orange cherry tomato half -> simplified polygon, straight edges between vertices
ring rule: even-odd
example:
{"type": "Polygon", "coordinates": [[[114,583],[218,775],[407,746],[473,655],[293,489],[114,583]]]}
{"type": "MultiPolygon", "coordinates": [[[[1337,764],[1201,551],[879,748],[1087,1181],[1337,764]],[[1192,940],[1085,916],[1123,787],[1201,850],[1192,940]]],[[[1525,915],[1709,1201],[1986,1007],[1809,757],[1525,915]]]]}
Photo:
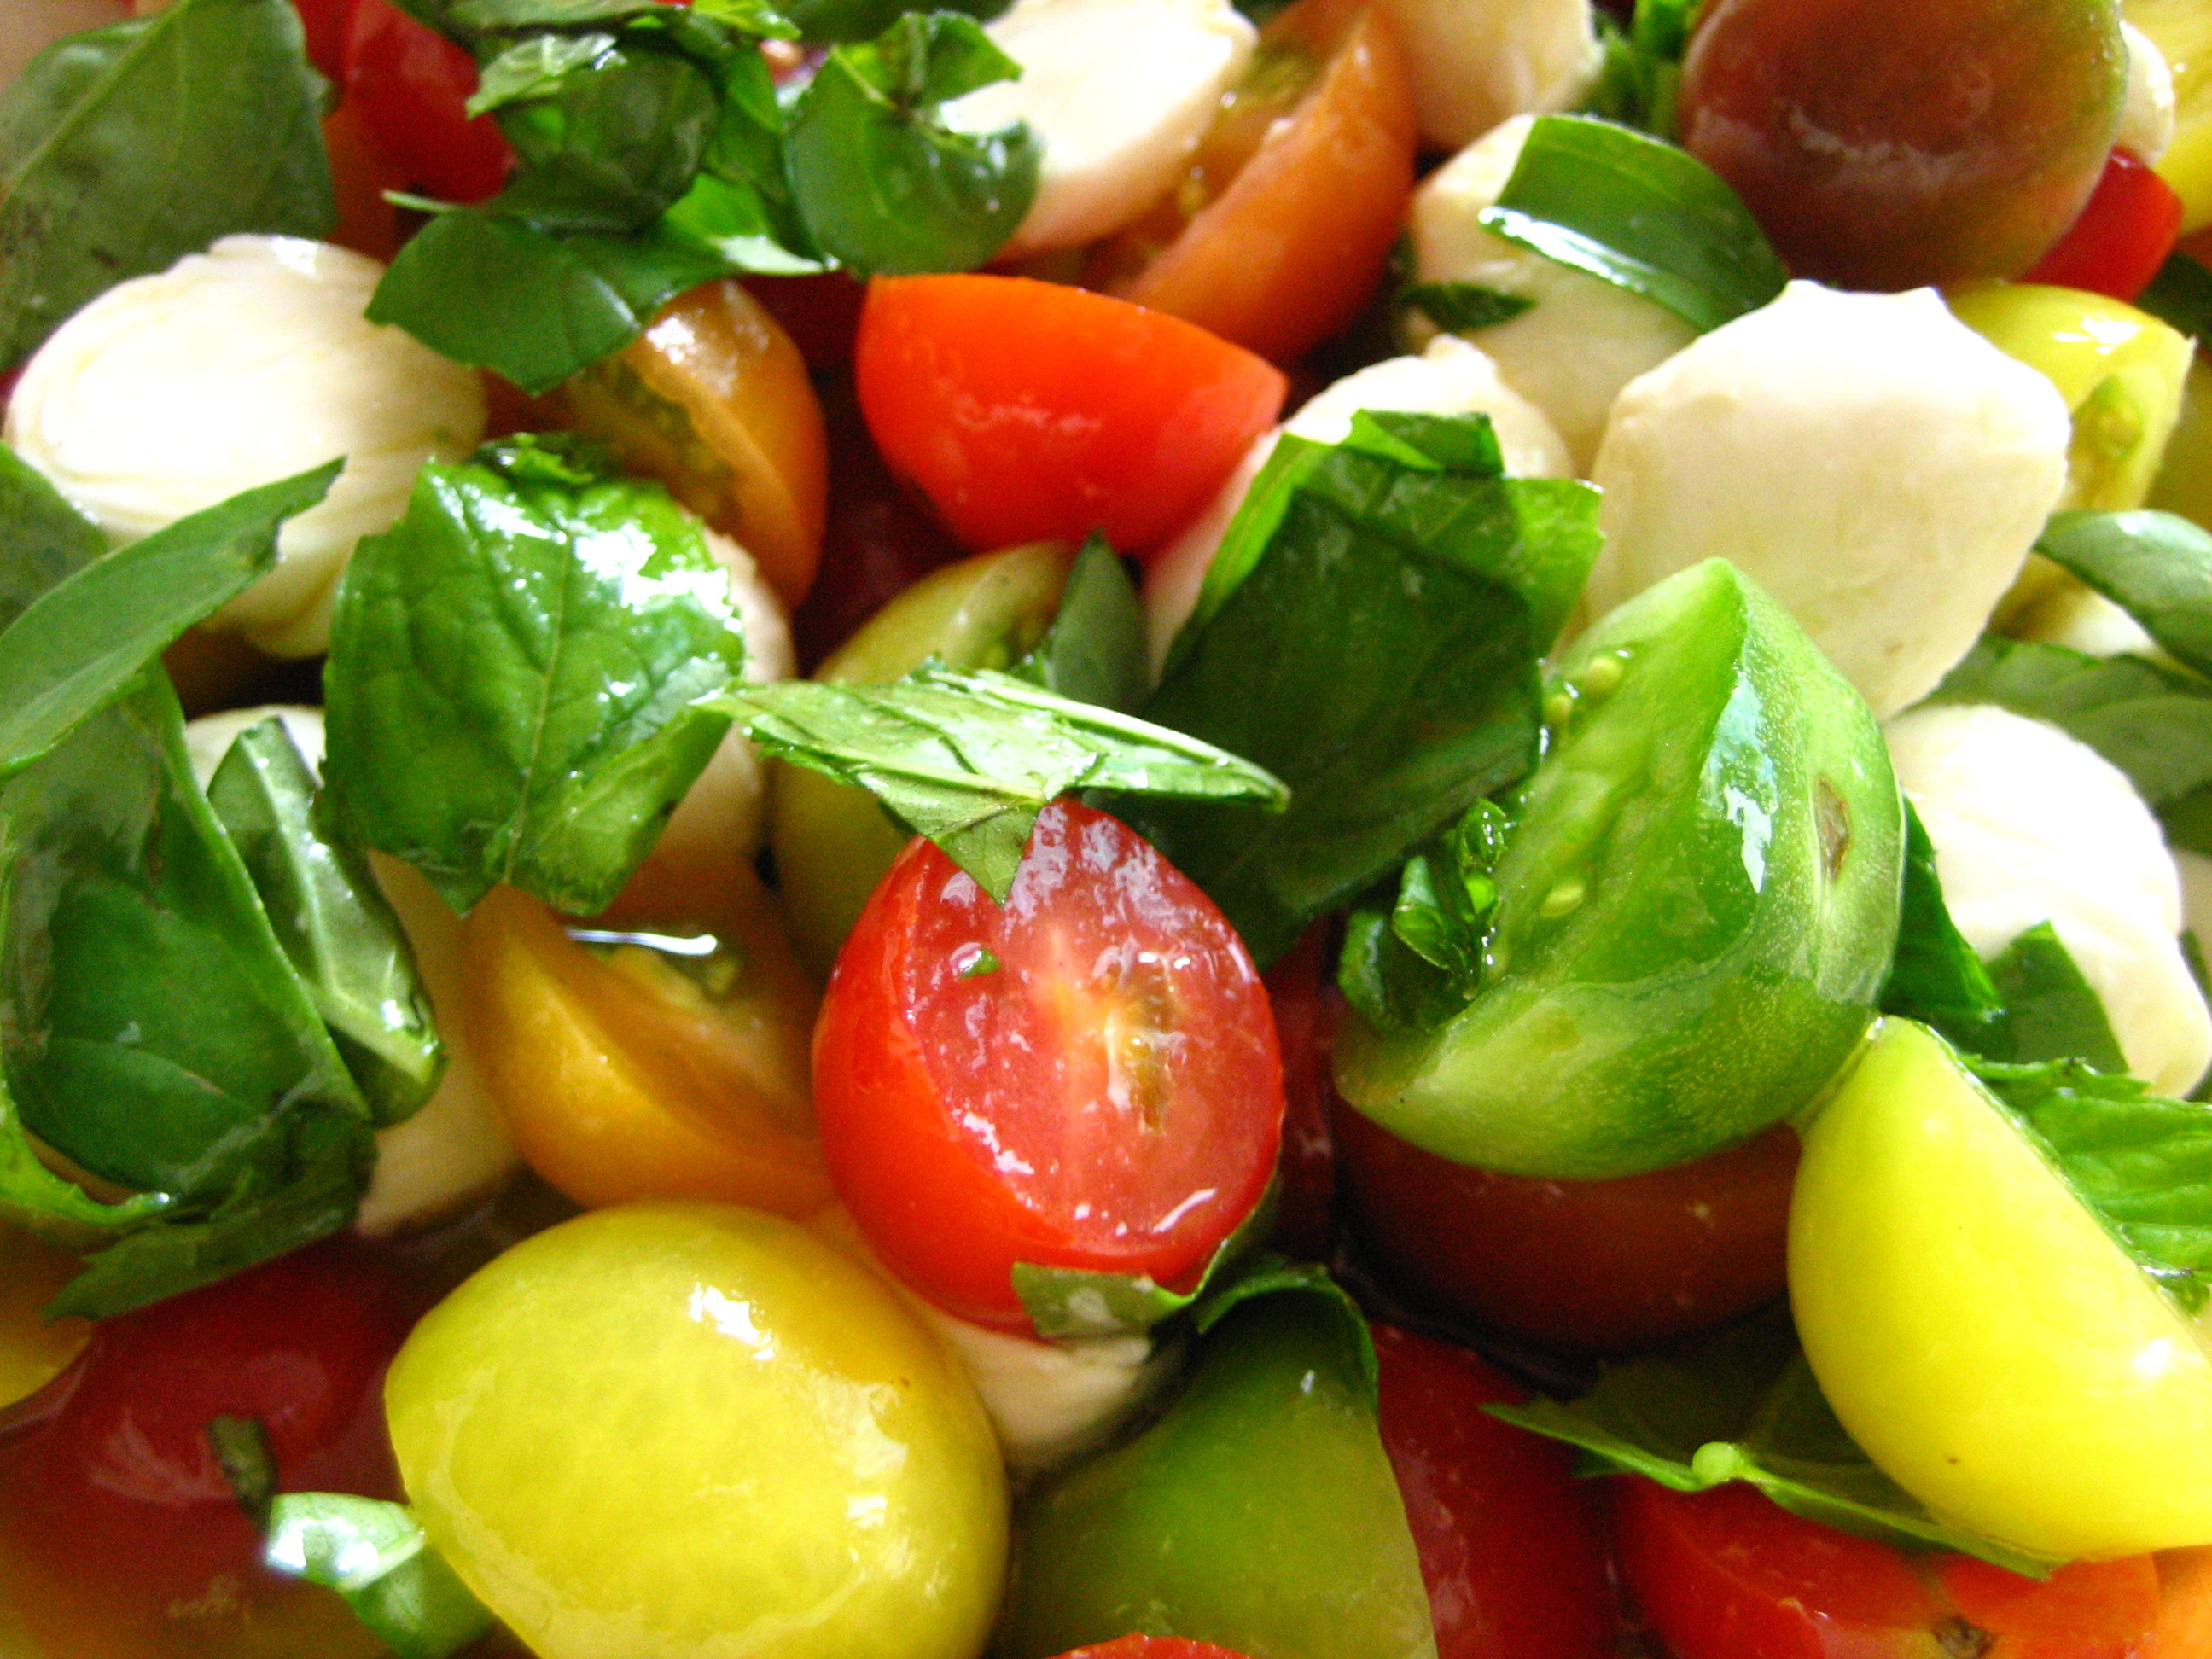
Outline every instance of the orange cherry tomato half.
{"type": "Polygon", "coordinates": [[[930,842],[911,842],[877,890],[837,961],[815,1036],[816,1105],[830,1171],[839,1194],[888,1267],[915,1291],[959,1316],[1014,1330],[1028,1328],[1010,1275],[1018,1262],[1138,1275],[1185,1287],[1261,1196],[1274,1167],[1284,1109],[1282,1072],[1265,989],[1234,931],[1202,893],[1133,831],[1105,814],[1063,800],[1044,809],[1003,909],[930,842]]]}
{"type": "Polygon", "coordinates": [[[2148,286],[2173,247],[2184,211],[2181,198],[2156,172],[2128,151],[2114,149],[2092,198],[2065,235],[2021,278],[2022,282],[2083,289],[2130,302],[2148,286]]]}
{"type": "Polygon", "coordinates": [[[981,551],[1039,539],[1077,543],[1100,529],[1119,551],[1140,552],[1158,545],[1198,512],[1256,436],[1274,422],[1288,386],[1283,374],[1257,356],[1189,323],[1108,296],[1020,277],[975,274],[878,278],[871,286],[854,349],[860,404],[885,459],[921,489],[966,547],[981,551]]]}
{"type": "Polygon", "coordinates": [[[1399,1484],[1431,1602],[1438,1659],[1610,1659],[1616,1650],[1613,1600],[1586,1485],[1575,1480],[1570,1449],[1486,1414],[1485,1405],[1522,1402],[1527,1395],[1471,1352],[1380,1323],[1373,1328],[1380,1369],[1380,1431],[1399,1484]]]}
{"type": "Polygon", "coordinates": [[[1252,64],[1203,143],[1189,178],[1138,226],[1108,243],[1093,260],[1094,286],[1189,321],[1278,362],[1289,363],[1355,319],[1382,274],[1414,181],[1415,119],[1408,71],[1380,7],[1348,0],[1301,0],[1267,24],[1252,64]]]}
{"type": "Polygon", "coordinates": [[[1340,1181],[1350,1192],[1355,1226],[1380,1267],[1443,1310],[1563,1354],[1623,1353],[1649,1348],[1730,1322],[1780,1297],[1784,1287],[1787,1216],[1799,1142],[1785,1125],[1694,1164],[1613,1180],[1582,1182],[1522,1177],[1453,1164],[1412,1146],[1346,1107],[1334,1119],[1340,1181]]]}

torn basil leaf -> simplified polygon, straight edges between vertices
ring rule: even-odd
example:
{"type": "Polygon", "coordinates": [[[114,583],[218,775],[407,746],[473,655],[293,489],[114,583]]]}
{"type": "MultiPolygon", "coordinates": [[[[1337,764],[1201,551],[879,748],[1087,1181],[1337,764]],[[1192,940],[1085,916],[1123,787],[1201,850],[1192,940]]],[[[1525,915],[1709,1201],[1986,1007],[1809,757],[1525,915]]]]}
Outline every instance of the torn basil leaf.
{"type": "Polygon", "coordinates": [[[1624,29],[1607,15],[1597,18],[1601,52],[1598,74],[1583,103],[1582,112],[1598,116],[1672,143],[1677,136],[1679,87],[1690,27],[1702,0],[1637,0],[1629,27],[1624,29]]]}
{"type": "Polygon", "coordinates": [[[1272,1232],[1277,1210],[1278,1186],[1272,1182],[1255,1206],[1215,1250],[1192,1290],[1182,1293],[1160,1285],[1149,1277],[1017,1262],[1012,1269],[1012,1285],[1038,1336],[1052,1340],[1096,1337],[1145,1330],[1189,1310],[1226,1283],[1227,1278],[1250,1260],[1272,1232]]]}
{"type": "Polygon", "coordinates": [[[1243,809],[1200,814],[1174,803],[1131,805],[1130,821],[1215,900],[1262,965],[1282,953],[1311,918],[1352,902],[1476,800],[1514,782],[1534,765],[1541,725],[1538,664],[1577,599],[1597,545],[1595,490],[1574,481],[1505,479],[1486,417],[1361,413],[1346,442],[1331,447],[1284,437],[1231,526],[1145,717],[1244,756],[1282,778],[1293,793],[1289,811],[1272,820],[1243,809]]]}
{"type": "Polygon", "coordinates": [[[1151,687],[1144,616],[1137,592],[1120,559],[1101,536],[1094,535],[1081,550],[1069,574],[1054,619],[1040,642],[1008,672],[1067,699],[1129,714],[1141,703],[1151,687]]]}
{"type": "Polygon", "coordinates": [[[1244,801],[1279,812],[1289,798],[1284,785],[1263,769],[1208,743],[1102,708],[1072,702],[1002,673],[950,672],[931,664],[886,685],[792,681],[738,687],[715,702],[735,715],[763,751],[869,792],[908,829],[933,840],[1000,903],[1008,894],[1037,813],[1060,795],[1092,787],[1140,797],[1176,796],[1218,803],[1244,801]]]}
{"type": "Polygon", "coordinates": [[[4,444],[0,444],[0,629],[11,625],[36,599],[109,551],[100,528],[65,501],[43,475],[4,444]]]}
{"type": "Polygon", "coordinates": [[[1408,857],[1395,884],[1384,883],[1355,907],[1347,920],[1346,945],[1339,961],[1339,988],[1366,1018],[1386,1032],[1433,1029],[1459,1012],[1479,991],[1487,959],[1491,919],[1498,894],[1492,876],[1510,828],[1505,811],[1489,800],[1479,800],[1455,823],[1408,857]]]}
{"type": "Polygon", "coordinates": [[[956,12],[908,13],[873,41],[836,46],[791,106],[787,143],[796,200],[812,234],[827,254],[860,272],[907,273],[965,270],[988,261],[1020,224],[1036,193],[1042,146],[1023,124],[981,133],[960,131],[944,123],[939,106],[981,87],[1019,75],[1019,66],[991,42],[972,18],[956,12]]]}
{"type": "Polygon", "coordinates": [[[708,549],[702,527],[657,485],[616,477],[586,446],[524,437],[487,447],[465,465],[425,466],[400,524],[359,544],[338,591],[325,680],[330,807],[342,835],[416,865],[454,908],[466,910],[497,882],[512,882],[572,914],[592,915],[611,901],[720,741],[729,718],[708,704],[741,677],[744,640],[726,574],[708,549]]]}
{"type": "Polygon", "coordinates": [[[325,83],[307,62],[303,30],[291,0],[180,0],[158,14],[69,36],[40,54],[0,99],[0,370],[19,364],[70,314],[125,278],[156,271],[232,233],[322,236],[337,221],[331,180],[321,128],[325,83]]]}
{"type": "Polygon", "coordinates": [[[2212,334],[2212,271],[2200,260],[2177,250],[2170,253],[2149,284],[2133,301],[2138,307],[2193,338],[2212,334]]]}
{"type": "Polygon", "coordinates": [[[1821,1395],[1785,1314],[1778,1311],[1674,1352],[1605,1367],[1595,1389],[1571,1405],[1540,1397],[1523,1405],[1485,1407],[1504,1420],[1579,1448],[1584,1474],[1638,1474],[1680,1492],[1699,1492],[1729,1481],[1744,1480],[1794,1514],[1850,1533],[1917,1550],[1932,1547],[1965,1552],[2028,1577],[2045,1577],[2059,1563],[2002,1546],[1941,1522],[1880,1470],[1848,1436],[1821,1395]]]}
{"type": "Polygon", "coordinates": [[[1532,308],[1535,301],[1527,297],[1462,282],[1436,282],[1409,284],[1400,291],[1400,304],[1421,313],[1441,331],[1467,334],[1509,321],[1532,308]]]}
{"type": "Polygon", "coordinates": [[[413,1514],[405,1505],[343,1494],[288,1492],[270,1502],[263,1561],[271,1570],[337,1590],[361,1620],[399,1659],[449,1659],[491,1631],[495,1620],[431,1544],[413,1514]]]}
{"type": "Polygon", "coordinates": [[[2201,673],[2212,674],[2212,533],[2171,512],[2140,510],[2125,512],[2071,512],[2055,514],[2046,525],[2035,549],[2128,611],[2172,657],[2201,673]]]}
{"type": "Polygon", "coordinates": [[[1917,1019],[1969,1051],[1980,1051],[2003,1010],[2003,1000],[1983,962],[1955,927],[1943,897],[1932,842],[1909,799],[1905,806],[1905,849],[1900,921],[1895,957],[1877,1005],[1882,1012],[1917,1019]]]}
{"type": "Polygon", "coordinates": [[[343,465],[342,459],[291,478],[249,490],[163,528],[125,548],[86,562],[39,594],[0,631],[0,780],[12,775],[47,753],[82,721],[121,693],[186,629],[221,607],[276,564],[280,525],[321,501],[343,465]]]}
{"type": "Polygon", "coordinates": [[[1715,173],[1681,149],[1609,121],[1572,116],[1545,116],[1536,120],[1498,202],[1481,212],[1480,222],[1493,234],[1657,302],[1701,331],[1710,331],[1772,301],[1786,285],[1788,273],[1741,198],[1715,173]]]}
{"type": "Polygon", "coordinates": [[[240,732],[209,782],[208,800],[237,850],[280,945],[294,967],[380,1126],[402,1121],[428,1102],[443,1074],[446,1056],[406,935],[358,847],[325,835],[316,809],[317,779],[279,718],[272,717],[240,732]]]}
{"type": "Polygon", "coordinates": [[[2100,998],[2048,921],[2022,932],[1990,965],[1990,978],[2002,1005],[1989,1034],[1975,1052],[1994,1061],[2032,1063],[2064,1060],[2079,1060],[2105,1073],[2125,1073],[2128,1066],[2100,998]]]}
{"type": "Polygon", "coordinates": [[[217,1416],[209,1421],[206,1432],[219,1466],[242,1511],[258,1531],[265,1526],[270,1504],[276,1492],[279,1478],[265,1426],[259,1418],[217,1416]]]}
{"type": "Polygon", "coordinates": [[[1379,1364],[1365,1316],[1352,1298],[1321,1265],[1295,1262],[1273,1254],[1257,1256],[1195,1304],[1192,1322],[1201,1336],[1210,1332],[1237,1308],[1260,1297],[1280,1294],[1311,1296],[1324,1304],[1363,1383],[1365,1401],[1370,1409],[1379,1409],[1379,1364]]]}
{"type": "Polygon", "coordinates": [[[784,9],[803,40],[817,42],[841,43],[873,40],[894,26],[902,16],[915,11],[962,12],[980,21],[988,21],[1006,11],[1011,0],[952,0],[951,3],[913,3],[913,0],[795,0],[784,9]]]}

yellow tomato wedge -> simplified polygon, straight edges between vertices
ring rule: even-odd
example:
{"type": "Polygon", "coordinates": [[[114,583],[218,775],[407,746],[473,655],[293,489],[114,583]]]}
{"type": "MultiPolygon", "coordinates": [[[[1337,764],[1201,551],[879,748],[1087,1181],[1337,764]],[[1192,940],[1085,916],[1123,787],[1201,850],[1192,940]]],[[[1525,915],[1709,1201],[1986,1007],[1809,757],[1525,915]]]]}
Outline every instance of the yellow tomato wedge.
{"type": "Polygon", "coordinates": [[[59,1373],[85,1345],[92,1327],[85,1321],[73,1319],[48,1323],[43,1310],[78,1271],[78,1263],[67,1253],[18,1228],[0,1222],[0,1407],[33,1394],[59,1373]]]}
{"type": "Polygon", "coordinates": [[[2212,223],[2212,10],[2199,0],[2127,0],[2123,8],[2126,21],[2142,31],[2160,49],[2172,73],[2176,101],[2175,137],[2154,168],[2184,199],[2183,234],[2212,223]]]}

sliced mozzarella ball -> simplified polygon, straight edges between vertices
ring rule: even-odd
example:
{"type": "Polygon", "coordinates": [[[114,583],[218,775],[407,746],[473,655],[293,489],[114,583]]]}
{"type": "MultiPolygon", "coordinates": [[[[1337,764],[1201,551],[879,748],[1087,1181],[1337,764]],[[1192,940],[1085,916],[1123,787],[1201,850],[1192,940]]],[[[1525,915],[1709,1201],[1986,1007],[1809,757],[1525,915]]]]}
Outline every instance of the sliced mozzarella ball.
{"type": "MultiPolygon", "coordinates": [[[[378,1132],[378,1161],[356,1224],[362,1233],[377,1237],[447,1219],[502,1185],[520,1161],[480,1075],[461,1015],[464,986],[461,957],[461,921],[418,872],[401,861],[371,853],[374,874],[408,938],[445,1047],[448,1064],[435,1093],[412,1117],[378,1132]]],[[[196,776],[204,788],[240,732],[277,715],[311,768],[319,772],[325,750],[323,710],[290,705],[231,710],[192,721],[185,728],[186,749],[196,776]]]]}
{"type": "Polygon", "coordinates": [[[1384,0],[1384,9],[1404,50],[1411,72],[1421,137],[1437,149],[1458,149],[1513,115],[1558,112],[1578,101],[1595,75],[1601,58],[1590,0],[1384,0]]]}
{"type": "Polygon", "coordinates": [[[1174,637],[1194,607],[1214,551],[1281,431],[1328,445],[1340,442],[1351,433],[1353,414],[1361,410],[1452,414],[1484,413],[1491,416],[1508,474],[1519,477],[1564,477],[1572,470],[1565,443],[1540,410],[1506,385],[1486,352],[1454,336],[1439,336],[1420,356],[1401,356],[1371,365],[1335,382],[1310,400],[1282,427],[1259,438],[1199,517],[1146,566],[1143,595],[1152,670],[1158,675],[1174,637]]]}
{"type": "Polygon", "coordinates": [[[2173,849],[2172,855],[2181,878],[2185,929],[2197,939],[2200,950],[2212,946],[2212,858],[2183,849],[2173,849]]]}
{"type": "Polygon", "coordinates": [[[2183,916],[2180,880],[2155,818],[2119,771],[2090,749],[2051,726],[1993,707],[1929,706],[1890,720],[1886,731],[1899,781],[1921,816],[1935,848],[1946,901],[1962,933],[1979,955],[1993,958],[2025,930],[2049,921],[2099,997],[2130,1069],[2163,1091],[2185,1095],[2212,1061],[2212,1017],[2176,943],[2183,916]]]}
{"type": "Polygon", "coordinates": [[[1689,343],[1697,335],[1689,324],[1659,305],[1614,285],[1499,239],[1480,226],[1479,215],[1498,200],[1534,121],[1525,116],[1504,122],[1439,168],[1413,195],[1408,221],[1418,281],[1464,283],[1519,296],[1534,302],[1522,315],[1480,331],[1475,341],[1493,359],[1505,381],[1544,412],[1565,443],[1577,473],[1588,474],[1610,409],[1623,387],[1689,343]]]}
{"type": "Polygon", "coordinates": [[[1917,701],[1968,649],[2016,574],[2065,484],[2070,424],[2064,402],[2046,378],[2003,354],[1954,318],[1932,289],[1897,295],[1847,294],[1796,281],[1774,302],[1707,334],[1625,389],[1613,409],[1595,470],[1606,540],[1586,592],[1590,615],[1601,615],[1676,571],[1719,552],[1772,592],[1882,717],[1917,701]]]}
{"type": "Polygon", "coordinates": [[[1228,0],[1019,0],[986,29],[996,45],[1023,67],[1020,78],[985,87],[944,106],[944,119],[957,129],[981,132],[1024,120],[1043,144],[1036,198],[1001,256],[1015,257],[1081,246],[1130,222],[1176,184],[1218,110],[1222,94],[1245,67],[1257,33],[1228,0]]]}
{"type": "Polygon", "coordinates": [[[2125,96],[2115,148],[2126,149],[2147,163],[2156,161],[2172,143],[2176,129],[2176,98],[2172,70],[2159,46],[2134,25],[2123,22],[2122,30],[2128,53],[2128,76],[2125,96]]]}
{"type": "Polygon", "coordinates": [[[486,420],[482,383],[475,371],[448,362],[397,328],[370,325],[362,315],[383,268],[354,252],[297,239],[236,235],[158,274],[122,283],[73,315],[31,359],[8,405],[5,439],[120,544],[240,492],[343,457],[347,465],[324,501],[283,526],[280,564],[212,619],[276,655],[309,655],[325,647],[335,582],[356,542],[399,518],[421,465],[434,456],[457,459],[477,444],[486,420]]]}
{"type": "Polygon", "coordinates": [[[15,3],[0,5],[0,91],[13,83],[30,61],[46,47],[67,35],[127,20],[131,9],[121,0],[15,0],[15,3]]]}
{"type": "Polygon", "coordinates": [[[808,1229],[882,1273],[966,1367],[995,1429],[1010,1471],[1018,1477],[1034,1477],[1061,1466],[1109,1440],[1174,1374],[1178,1356],[1172,1346],[1157,1346],[1148,1335],[1133,1334],[1055,1344],[987,1328],[952,1316],[920,1297],[884,1270],[848,1210],[834,1203],[807,1219],[808,1229]]]}

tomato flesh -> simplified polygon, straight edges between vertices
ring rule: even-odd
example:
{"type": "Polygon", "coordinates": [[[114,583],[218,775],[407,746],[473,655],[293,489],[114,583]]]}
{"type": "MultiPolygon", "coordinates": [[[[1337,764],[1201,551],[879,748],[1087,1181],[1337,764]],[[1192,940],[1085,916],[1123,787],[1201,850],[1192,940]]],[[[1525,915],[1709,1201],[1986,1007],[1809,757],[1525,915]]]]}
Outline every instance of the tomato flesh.
{"type": "Polygon", "coordinates": [[[498,192],[514,164],[514,155],[489,115],[470,118],[464,106],[477,86],[477,68],[467,52],[385,0],[357,0],[345,53],[345,94],[357,106],[376,143],[411,185],[442,200],[474,204],[498,192]]]}
{"type": "Polygon", "coordinates": [[[1585,1488],[1574,1482],[1570,1449],[1491,1417],[1481,1407],[1522,1401],[1524,1393],[1471,1353],[1391,1326],[1373,1327],[1380,1368],[1381,1433],[1398,1480],[1428,1591],[1439,1659],[1606,1659],[1615,1651],[1611,1594],[1585,1488]]]}
{"type": "Polygon", "coordinates": [[[1176,1637],[1158,1637],[1133,1634],[1103,1644],[1087,1645],[1060,1656],[1060,1659],[1243,1659],[1242,1656],[1213,1644],[1176,1637]]]}
{"type": "Polygon", "coordinates": [[[960,275],[878,278],[870,286],[855,345],[854,374],[861,407],[885,459],[921,489],[964,545],[979,552],[1030,540],[1078,542],[1099,529],[1121,552],[1155,548],[1197,514],[1255,437],[1275,421],[1288,386],[1284,375],[1261,358],[1182,320],[1106,296],[1017,276],[960,275]]]}
{"type": "Polygon", "coordinates": [[[2133,301],[2148,284],[2173,247],[2183,215],[2182,198],[2147,164],[2125,150],[2115,149],[2094,193],[2069,231],[2021,278],[2023,282],[2082,289],[2126,301],[2133,301]]]}
{"type": "Polygon", "coordinates": [[[958,1315],[1013,1329],[1027,1324],[1009,1274],[1022,1261],[1188,1282],[1259,1199],[1273,1170],[1284,1109],[1281,1066],[1265,990],[1234,932],[1203,895],[1135,834],[1106,814],[1061,801],[1042,813],[1004,909],[929,842],[910,844],[878,889],[837,961],[815,1037],[816,1107],[833,1184],[888,1267],[917,1291],[958,1315]]]}

